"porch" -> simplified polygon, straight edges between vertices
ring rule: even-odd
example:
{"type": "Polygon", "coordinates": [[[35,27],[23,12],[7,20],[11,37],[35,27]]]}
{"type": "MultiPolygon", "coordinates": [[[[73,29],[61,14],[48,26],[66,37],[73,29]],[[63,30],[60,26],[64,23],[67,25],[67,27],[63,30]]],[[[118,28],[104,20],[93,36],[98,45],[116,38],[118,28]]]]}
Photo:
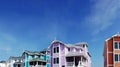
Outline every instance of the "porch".
{"type": "Polygon", "coordinates": [[[21,62],[16,62],[12,65],[15,67],[22,67],[21,63],[22,64],[21,62]]]}
{"type": "Polygon", "coordinates": [[[46,64],[47,62],[43,60],[38,59],[34,59],[34,60],[29,61],[30,67],[46,67],[46,64]]]}
{"type": "Polygon", "coordinates": [[[83,54],[78,54],[80,55],[73,53],[71,54],[67,54],[66,57],[66,63],[67,67],[87,67],[87,57],[83,54]]]}

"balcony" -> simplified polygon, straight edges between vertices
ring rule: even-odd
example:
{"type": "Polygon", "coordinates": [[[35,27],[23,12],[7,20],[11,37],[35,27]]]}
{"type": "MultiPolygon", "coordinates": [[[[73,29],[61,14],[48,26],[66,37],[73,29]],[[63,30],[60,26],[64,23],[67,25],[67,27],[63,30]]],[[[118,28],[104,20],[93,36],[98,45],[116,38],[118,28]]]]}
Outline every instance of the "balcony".
{"type": "Polygon", "coordinates": [[[78,65],[74,65],[76,64],[73,62],[67,62],[67,67],[86,67],[86,63],[84,62],[79,61],[78,65]]]}
{"type": "Polygon", "coordinates": [[[32,65],[29,67],[47,67],[44,65],[34,65],[36,66],[32,65]]]}
{"type": "Polygon", "coordinates": [[[67,67],[73,67],[74,63],[75,62],[67,62],[67,67]]]}

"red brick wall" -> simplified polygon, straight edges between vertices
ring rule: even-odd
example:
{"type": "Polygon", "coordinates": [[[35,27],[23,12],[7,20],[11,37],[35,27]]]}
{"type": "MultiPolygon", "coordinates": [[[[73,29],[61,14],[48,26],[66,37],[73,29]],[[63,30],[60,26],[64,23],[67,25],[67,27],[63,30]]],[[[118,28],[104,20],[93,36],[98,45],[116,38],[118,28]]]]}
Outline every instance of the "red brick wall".
{"type": "Polygon", "coordinates": [[[113,39],[112,37],[109,41],[108,39],[108,51],[113,51],[113,39]]]}
{"type": "Polygon", "coordinates": [[[109,54],[108,52],[108,60],[108,64],[113,64],[113,53],[112,54],[111,52],[113,52],[113,38],[112,37],[109,41],[108,39],[108,51],[109,53],[110,52],[109,54]]]}
{"type": "Polygon", "coordinates": [[[114,39],[114,41],[120,41],[120,36],[115,36],[114,39]]]}
{"type": "Polygon", "coordinates": [[[120,62],[115,62],[115,67],[120,67],[120,62]]]}
{"type": "Polygon", "coordinates": [[[109,64],[113,64],[113,53],[109,53],[108,56],[109,60],[108,61],[109,64]]]}
{"type": "Polygon", "coordinates": [[[104,52],[104,67],[107,67],[107,43],[105,41],[104,52]]]}

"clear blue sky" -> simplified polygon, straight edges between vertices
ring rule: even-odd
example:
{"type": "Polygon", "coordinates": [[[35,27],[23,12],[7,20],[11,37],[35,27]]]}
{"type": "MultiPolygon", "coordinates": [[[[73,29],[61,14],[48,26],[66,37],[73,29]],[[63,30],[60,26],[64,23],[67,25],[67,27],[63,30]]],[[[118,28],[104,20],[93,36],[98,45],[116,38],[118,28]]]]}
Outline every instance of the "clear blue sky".
{"type": "Polygon", "coordinates": [[[5,60],[9,58],[9,56],[17,56],[21,55],[22,51],[25,50],[38,51],[44,48],[47,48],[54,39],[56,37],[57,39],[62,41],[66,43],[71,43],[73,44],[79,42],[84,41],[88,42],[89,50],[92,56],[92,67],[103,67],[103,49],[105,38],[106,40],[109,36],[110,37],[118,32],[120,32],[120,20],[119,22],[120,16],[120,1],[118,0],[112,0],[114,1],[108,0],[0,0],[0,60],[5,60]]]}

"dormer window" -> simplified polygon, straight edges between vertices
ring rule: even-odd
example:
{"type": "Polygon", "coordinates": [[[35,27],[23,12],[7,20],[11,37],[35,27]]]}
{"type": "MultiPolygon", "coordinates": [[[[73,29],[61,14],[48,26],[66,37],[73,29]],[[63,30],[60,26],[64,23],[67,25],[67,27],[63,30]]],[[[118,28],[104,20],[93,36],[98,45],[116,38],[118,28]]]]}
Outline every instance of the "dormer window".
{"type": "Polygon", "coordinates": [[[85,46],[86,45],[83,45],[83,49],[85,46]]]}
{"type": "Polygon", "coordinates": [[[30,55],[32,56],[33,59],[34,57],[34,55],[30,55]]]}
{"type": "Polygon", "coordinates": [[[59,47],[54,47],[54,53],[59,53],[59,47]]]}
{"type": "Polygon", "coordinates": [[[70,48],[68,48],[68,51],[70,51],[70,48]]]}

